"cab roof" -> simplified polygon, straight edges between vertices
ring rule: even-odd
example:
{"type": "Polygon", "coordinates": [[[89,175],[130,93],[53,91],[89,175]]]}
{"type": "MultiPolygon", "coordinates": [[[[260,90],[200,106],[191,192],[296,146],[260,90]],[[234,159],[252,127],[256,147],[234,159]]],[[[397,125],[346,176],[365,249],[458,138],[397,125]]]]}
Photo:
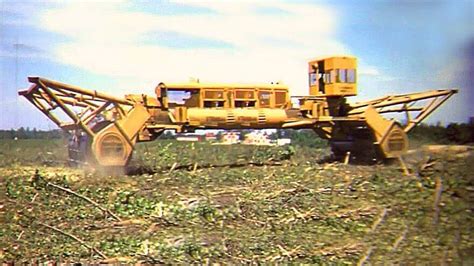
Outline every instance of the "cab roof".
{"type": "Polygon", "coordinates": [[[235,83],[209,83],[191,82],[186,83],[160,83],[159,86],[163,86],[170,89],[178,90],[183,89],[181,90],[197,89],[195,90],[206,89],[269,89],[288,90],[288,86],[281,84],[269,84],[259,83],[255,84],[235,83]]]}

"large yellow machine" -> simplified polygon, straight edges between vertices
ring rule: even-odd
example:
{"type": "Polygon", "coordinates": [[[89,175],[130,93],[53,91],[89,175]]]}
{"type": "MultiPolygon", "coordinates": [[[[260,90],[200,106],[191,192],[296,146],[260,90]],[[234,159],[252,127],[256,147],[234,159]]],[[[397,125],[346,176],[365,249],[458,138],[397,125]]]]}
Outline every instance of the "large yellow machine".
{"type": "Polygon", "coordinates": [[[18,92],[28,100],[62,129],[71,132],[70,155],[72,161],[83,161],[104,166],[125,166],[131,157],[134,146],[137,142],[150,141],[154,140],[166,130],[174,130],[178,132],[192,131],[198,129],[284,128],[299,129],[305,128],[312,129],[322,138],[329,140],[335,156],[339,158],[346,155],[358,158],[396,158],[405,153],[408,147],[407,133],[457,91],[453,90],[437,90],[401,95],[393,95],[370,101],[351,104],[346,102],[346,97],[357,95],[357,61],[354,57],[340,56],[317,59],[309,62],[309,96],[298,96],[290,97],[288,87],[279,84],[208,84],[197,82],[178,84],[160,83],[156,88],[156,97],[142,94],[118,97],[38,77],[28,77],[32,85],[28,90],[18,92]],[[406,121],[402,124],[383,115],[401,112],[406,114],[406,121]],[[297,107],[293,107],[291,97],[299,103],[297,107]]]}

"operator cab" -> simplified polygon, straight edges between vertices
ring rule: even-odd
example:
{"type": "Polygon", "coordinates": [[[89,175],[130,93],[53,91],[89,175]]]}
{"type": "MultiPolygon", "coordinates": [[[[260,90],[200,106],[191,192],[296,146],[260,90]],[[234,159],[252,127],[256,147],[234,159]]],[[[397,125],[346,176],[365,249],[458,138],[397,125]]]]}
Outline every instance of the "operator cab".
{"type": "Polygon", "coordinates": [[[335,96],[353,96],[357,94],[356,77],[356,73],[357,61],[355,57],[342,56],[340,57],[332,57],[313,60],[309,62],[309,92],[311,96],[324,96],[328,97],[335,96]]]}
{"type": "Polygon", "coordinates": [[[216,108],[220,109],[239,108],[275,108],[280,109],[289,108],[290,104],[288,89],[285,85],[277,84],[205,84],[197,82],[189,82],[191,83],[169,84],[160,83],[155,90],[158,100],[164,109],[175,109],[176,107],[195,108],[216,108]]]}

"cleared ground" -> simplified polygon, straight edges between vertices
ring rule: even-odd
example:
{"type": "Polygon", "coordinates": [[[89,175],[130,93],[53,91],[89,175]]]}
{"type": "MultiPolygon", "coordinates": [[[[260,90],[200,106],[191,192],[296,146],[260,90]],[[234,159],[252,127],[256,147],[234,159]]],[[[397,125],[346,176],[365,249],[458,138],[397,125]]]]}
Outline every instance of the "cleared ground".
{"type": "Polygon", "coordinates": [[[113,177],[89,173],[64,166],[66,155],[65,142],[50,140],[0,141],[0,200],[1,204],[0,257],[2,261],[60,260],[65,261],[109,261],[171,263],[197,263],[220,262],[246,263],[253,262],[360,263],[364,262],[473,263],[473,245],[474,157],[471,147],[419,149],[405,158],[412,175],[404,176],[398,165],[344,165],[323,160],[329,153],[328,148],[229,146],[158,141],[139,146],[128,174],[113,177]]]}

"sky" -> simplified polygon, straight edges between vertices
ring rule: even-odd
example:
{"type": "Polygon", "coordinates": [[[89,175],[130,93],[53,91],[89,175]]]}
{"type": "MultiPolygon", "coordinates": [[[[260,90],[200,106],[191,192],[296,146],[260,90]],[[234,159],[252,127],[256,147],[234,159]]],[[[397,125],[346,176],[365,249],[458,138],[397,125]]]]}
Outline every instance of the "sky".
{"type": "Polygon", "coordinates": [[[308,94],[307,75],[307,61],[316,57],[335,55],[350,55],[358,57],[358,71],[359,95],[348,100],[354,102],[396,93],[404,93],[443,88],[458,88],[459,92],[429,118],[428,123],[467,122],[474,112],[474,0],[440,1],[399,0],[395,1],[370,0],[348,1],[100,1],[44,1],[0,0],[0,129],[27,127],[41,129],[55,129],[55,125],[29,103],[17,95],[18,89],[28,88],[27,76],[40,76],[120,96],[129,93],[145,93],[154,96],[154,88],[160,82],[187,82],[191,78],[198,78],[203,82],[269,83],[279,81],[289,86],[291,95],[304,95],[308,94]]]}

